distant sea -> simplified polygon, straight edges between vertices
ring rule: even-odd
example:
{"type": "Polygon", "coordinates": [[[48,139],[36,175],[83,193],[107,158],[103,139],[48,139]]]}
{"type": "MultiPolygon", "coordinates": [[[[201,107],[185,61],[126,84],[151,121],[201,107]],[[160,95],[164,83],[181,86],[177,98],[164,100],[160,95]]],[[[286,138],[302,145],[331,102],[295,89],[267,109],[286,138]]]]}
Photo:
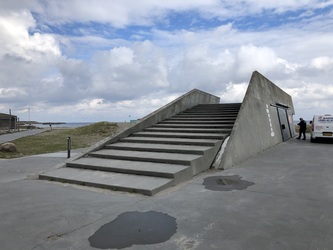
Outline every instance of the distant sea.
{"type": "MultiPolygon", "coordinates": [[[[60,124],[56,124],[52,125],[52,128],[74,128],[90,125],[96,123],[94,122],[72,122],[74,123],[69,122],[69,123],[60,124]]],[[[44,128],[49,128],[49,125],[37,124],[36,123],[37,127],[44,128]]]]}

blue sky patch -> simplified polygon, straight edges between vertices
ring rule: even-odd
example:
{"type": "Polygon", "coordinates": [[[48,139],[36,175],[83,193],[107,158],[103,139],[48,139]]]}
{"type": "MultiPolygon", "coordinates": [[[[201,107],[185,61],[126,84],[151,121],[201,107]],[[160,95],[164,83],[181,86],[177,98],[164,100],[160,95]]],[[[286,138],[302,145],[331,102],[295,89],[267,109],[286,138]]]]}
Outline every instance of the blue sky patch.
{"type": "Polygon", "coordinates": [[[198,30],[214,28],[229,23],[233,23],[233,27],[240,31],[257,31],[286,25],[295,24],[315,16],[321,16],[326,15],[332,11],[332,5],[326,8],[309,10],[310,9],[302,9],[295,11],[289,11],[281,13],[276,13],[274,9],[267,9],[256,15],[242,16],[231,19],[218,19],[220,17],[204,18],[196,11],[170,11],[166,18],[161,20],[156,20],[153,26],[141,26],[132,25],[125,28],[117,29],[110,24],[97,22],[71,22],[63,24],[51,24],[44,22],[42,17],[37,13],[32,13],[37,23],[37,27],[30,30],[31,35],[36,32],[78,37],[83,36],[93,36],[102,37],[108,39],[125,39],[130,41],[151,39],[151,35],[150,31],[154,28],[171,32],[181,30],[198,30]]]}

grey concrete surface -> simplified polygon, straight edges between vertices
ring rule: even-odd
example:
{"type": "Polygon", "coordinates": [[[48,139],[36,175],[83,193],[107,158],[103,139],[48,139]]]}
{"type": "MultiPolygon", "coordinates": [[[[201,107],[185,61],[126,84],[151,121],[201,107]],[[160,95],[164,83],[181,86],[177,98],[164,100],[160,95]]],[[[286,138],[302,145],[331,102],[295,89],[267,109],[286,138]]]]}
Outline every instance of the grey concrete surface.
{"type": "Polygon", "coordinates": [[[120,173],[110,172],[104,171],[102,175],[100,171],[85,169],[79,168],[81,169],[66,167],[51,171],[50,173],[40,175],[39,178],[43,180],[50,180],[82,185],[92,187],[102,188],[120,191],[145,194],[146,195],[153,195],[162,190],[168,187],[172,186],[173,179],[167,178],[151,176],[136,175],[120,173]]]}
{"type": "MultiPolygon", "coordinates": [[[[164,213],[176,219],[177,229],[170,239],[156,244],[134,245],[125,249],[220,249],[256,249],[288,249],[293,250],[332,249],[333,241],[333,174],[330,158],[333,148],[333,144],[314,144],[309,141],[290,139],[251,158],[234,168],[223,171],[209,171],[178,187],[166,190],[153,197],[59,184],[33,179],[32,174],[49,168],[66,159],[61,157],[44,157],[38,156],[7,160],[0,160],[0,250],[25,249],[97,249],[91,247],[88,239],[102,226],[114,220],[125,212],[137,211],[141,212],[152,211],[164,213]],[[245,189],[228,191],[212,191],[202,184],[207,177],[232,176],[239,175],[242,180],[255,183],[245,189]],[[30,178],[24,177],[30,174],[30,178]]],[[[130,229],[133,225],[129,224],[119,230],[130,229]]]]}
{"type": "Polygon", "coordinates": [[[19,138],[28,136],[37,134],[43,132],[48,129],[33,129],[31,130],[27,130],[19,132],[16,132],[5,134],[0,135],[0,144],[2,144],[2,143],[18,139],[19,138]]]}

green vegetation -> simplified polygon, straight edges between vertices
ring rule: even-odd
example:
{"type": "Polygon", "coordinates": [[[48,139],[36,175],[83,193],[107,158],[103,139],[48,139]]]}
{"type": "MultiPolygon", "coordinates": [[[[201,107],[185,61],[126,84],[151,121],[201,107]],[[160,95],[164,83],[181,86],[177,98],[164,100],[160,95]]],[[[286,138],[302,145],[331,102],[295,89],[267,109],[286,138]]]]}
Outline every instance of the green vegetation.
{"type": "Polygon", "coordinates": [[[25,137],[12,141],[16,146],[19,152],[8,153],[10,152],[0,152],[0,158],[12,158],[25,156],[63,151],[67,150],[67,138],[71,136],[71,149],[75,149],[88,147],[107,137],[112,135],[116,133],[119,129],[116,123],[104,122],[100,122],[94,124],[82,127],[70,129],[58,129],[48,130],[39,134],[25,137]]]}

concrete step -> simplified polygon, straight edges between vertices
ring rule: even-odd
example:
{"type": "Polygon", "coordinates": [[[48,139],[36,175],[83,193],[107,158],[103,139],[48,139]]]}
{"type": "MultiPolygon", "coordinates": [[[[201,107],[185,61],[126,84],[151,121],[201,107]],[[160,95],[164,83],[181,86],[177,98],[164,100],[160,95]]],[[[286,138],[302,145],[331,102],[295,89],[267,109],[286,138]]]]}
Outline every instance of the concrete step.
{"type": "Polygon", "coordinates": [[[236,109],[202,109],[188,109],[178,114],[196,114],[196,113],[200,115],[206,114],[217,115],[230,114],[234,114],[238,112],[240,110],[236,109]]]}
{"type": "Polygon", "coordinates": [[[40,179],[63,182],[82,185],[113,190],[116,191],[122,191],[135,193],[139,193],[150,196],[155,194],[160,191],[173,185],[173,180],[167,178],[144,176],[124,174],[85,169],[69,168],[66,167],[51,171],[45,174],[39,174],[40,179]]]}
{"type": "Polygon", "coordinates": [[[159,123],[160,124],[194,124],[211,125],[220,125],[231,124],[233,125],[235,121],[233,120],[223,120],[219,121],[213,120],[214,121],[204,120],[184,120],[186,119],[180,120],[173,120],[169,119],[159,123]]]}
{"type": "Polygon", "coordinates": [[[175,116],[168,119],[166,119],[166,121],[170,121],[177,120],[182,121],[193,121],[191,120],[200,121],[205,121],[203,122],[210,121],[224,121],[228,120],[231,121],[235,121],[236,117],[223,117],[225,118],[217,117],[180,117],[175,116]]]}
{"type": "Polygon", "coordinates": [[[104,149],[93,152],[89,153],[89,156],[96,157],[106,158],[111,159],[117,159],[135,161],[155,162],[162,163],[176,164],[185,165],[190,165],[202,156],[195,154],[189,154],[169,153],[138,151],[112,150],[114,149],[104,149]]]}
{"type": "Polygon", "coordinates": [[[184,115],[184,114],[191,115],[202,115],[207,114],[208,116],[208,114],[224,116],[231,115],[237,115],[239,111],[237,110],[231,110],[215,111],[207,112],[207,111],[205,112],[204,110],[200,111],[194,111],[190,110],[179,114],[184,115]]]}
{"type": "Polygon", "coordinates": [[[182,112],[180,113],[189,112],[201,112],[205,111],[206,113],[210,113],[227,112],[234,112],[239,110],[239,108],[238,107],[232,108],[234,107],[224,108],[217,108],[201,107],[197,107],[199,108],[194,108],[185,110],[182,112]]]}
{"type": "Polygon", "coordinates": [[[193,129],[200,128],[205,128],[209,129],[213,128],[222,129],[231,129],[233,128],[233,124],[232,123],[228,124],[166,124],[160,123],[153,126],[151,127],[154,128],[195,128],[193,129]]]}
{"type": "Polygon", "coordinates": [[[106,149],[127,150],[132,151],[139,151],[160,152],[174,153],[189,154],[194,154],[203,155],[205,151],[211,148],[211,147],[206,146],[188,145],[172,145],[168,144],[146,143],[137,143],[123,142],[120,142],[111,144],[105,146],[106,149]]]}
{"type": "Polygon", "coordinates": [[[203,116],[193,115],[195,116],[189,115],[178,115],[180,116],[175,116],[169,119],[173,119],[178,120],[178,119],[189,120],[217,120],[221,121],[226,120],[236,120],[237,116],[203,116]]]}
{"type": "Polygon", "coordinates": [[[222,140],[212,139],[201,139],[181,138],[173,138],[153,137],[145,137],[131,136],[124,138],[120,139],[120,142],[124,142],[143,143],[156,143],[160,144],[181,145],[192,145],[205,146],[209,146],[213,147],[220,143],[221,141],[222,140]]]}
{"type": "Polygon", "coordinates": [[[218,133],[183,133],[165,132],[140,132],[132,134],[132,136],[149,137],[157,137],[176,138],[184,138],[203,139],[222,139],[227,136],[227,132],[226,134],[218,133]]]}
{"type": "Polygon", "coordinates": [[[198,128],[179,128],[155,127],[151,127],[146,129],[145,129],[142,131],[153,132],[166,132],[185,133],[222,133],[226,134],[231,132],[231,128],[227,129],[207,128],[202,128],[204,129],[198,128]]]}
{"type": "Polygon", "coordinates": [[[239,111],[237,110],[224,110],[218,111],[200,110],[188,110],[180,113],[177,115],[209,115],[216,116],[233,115],[237,115],[239,111]]]}
{"type": "Polygon", "coordinates": [[[195,108],[191,109],[189,109],[182,112],[179,114],[190,113],[188,114],[192,113],[205,114],[203,113],[212,114],[216,114],[231,113],[235,113],[239,111],[239,109],[238,108],[226,109],[217,109],[201,108],[193,109],[195,108]]]}
{"type": "Polygon", "coordinates": [[[189,166],[172,164],[157,163],[137,161],[132,161],[111,159],[90,157],[85,157],[73,162],[68,163],[66,167],[78,168],[111,172],[129,174],[139,175],[143,175],[167,178],[175,179],[178,182],[182,181],[185,177],[191,175],[191,169],[189,166]]]}
{"type": "Polygon", "coordinates": [[[240,107],[241,105],[241,103],[220,103],[218,104],[200,104],[196,106],[192,107],[195,108],[200,108],[204,107],[215,108],[219,108],[236,107],[240,107]]]}
{"type": "Polygon", "coordinates": [[[179,117],[186,118],[197,118],[195,117],[202,118],[210,117],[215,118],[236,118],[237,116],[237,114],[210,114],[204,113],[200,114],[194,113],[182,113],[173,117],[176,118],[181,118],[179,117]]]}

